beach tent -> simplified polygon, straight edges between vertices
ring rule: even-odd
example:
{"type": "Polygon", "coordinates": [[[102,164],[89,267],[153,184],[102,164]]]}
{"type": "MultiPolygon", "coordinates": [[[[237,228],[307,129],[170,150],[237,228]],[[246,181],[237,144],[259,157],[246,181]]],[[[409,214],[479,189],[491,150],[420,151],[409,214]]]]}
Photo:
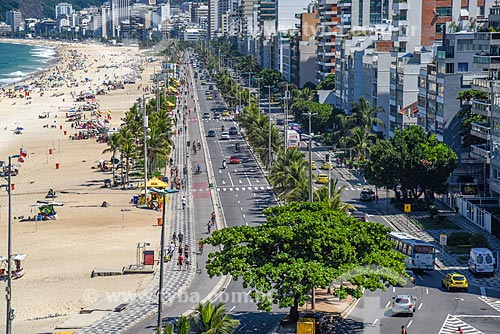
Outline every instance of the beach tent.
{"type": "Polygon", "coordinates": [[[167,101],[167,107],[175,107],[175,104],[169,101],[167,101]]]}
{"type": "Polygon", "coordinates": [[[149,188],[153,188],[164,189],[168,187],[168,184],[157,178],[151,178],[147,183],[147,187],[149,188]]]}

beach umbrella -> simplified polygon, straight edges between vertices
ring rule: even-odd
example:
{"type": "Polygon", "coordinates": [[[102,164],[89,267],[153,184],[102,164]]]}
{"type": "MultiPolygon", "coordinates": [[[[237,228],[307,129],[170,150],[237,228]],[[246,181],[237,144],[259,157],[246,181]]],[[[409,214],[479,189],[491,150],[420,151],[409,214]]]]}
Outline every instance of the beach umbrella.
{"type": "Polygon", "coordinates": [[[163,189],[168,187],[168,184],[157,178],[151,178],[147,183],[147,187],[150,188],[156,188],[163,189]]]}
{"type": "Polygon", "coordinates": [[[175,107],[175,104],[169,101],[167,101],[167,107],[175,107]]]}

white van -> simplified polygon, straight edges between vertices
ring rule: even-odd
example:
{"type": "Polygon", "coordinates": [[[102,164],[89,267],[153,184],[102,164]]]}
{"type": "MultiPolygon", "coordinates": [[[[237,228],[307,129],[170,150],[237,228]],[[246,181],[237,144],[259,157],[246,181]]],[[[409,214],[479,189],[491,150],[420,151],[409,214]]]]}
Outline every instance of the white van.
{"type": "Polygon", "coordinates": [[[493,276],[495,269],[495,259],[493,255],[492,251],[487,248],[471,248],[469,255],[468,268],[474,275],[479,274],[483,274],[493,276]]]}

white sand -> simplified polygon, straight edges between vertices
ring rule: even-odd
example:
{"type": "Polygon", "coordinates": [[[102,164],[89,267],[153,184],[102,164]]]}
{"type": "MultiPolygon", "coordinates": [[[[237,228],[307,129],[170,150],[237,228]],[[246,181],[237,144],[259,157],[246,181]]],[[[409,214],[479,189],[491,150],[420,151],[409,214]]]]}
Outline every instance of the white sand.
{"type": "MultiPolygon", "coordinates": [[[[96,143],[94,139],[74,141],[69,140],[69,134],[76,132],[65,119],[65,112],[56,112],[61,107],[69,107],[75,105],[69,92],[84,90],[89,84],[78,87],[62,87],[47,91],[42,98],[36,92],[32,94],[31,104],[20,98],[0,98],[0,160],[6,160],[9,154],[18,154],[22,145],[30,155],[19,169],[20,174],[11,179],[16,188],[12,193],[13,217],[34,216],[37,210],[30,206],[45,197],[48,189],[53,188],[59,196],[55,199],[65,204],[57,209],[58,220],[39,222],[13,220],[13,252],[29,254],[23,265],[27,275],[13,282],[13,306],[16,310],[14,333],[36,333],[52,331],[54,324],[65,320],[64,316],[43,320],[32,320],[38,318],[45,318],[55,314],[68,315],[76,313],[82,308],[111,292],[132,292],[145,286],[152,275],[135,275],[89,278],[94,267],[119,268],[136,263],[136,245],[140,242],[150,242],[156,253],[160,234],[155,222],[161,213],[137,209],[129,203],[136,190],[102,189],[103,179],[111,178],[111,173],[102,173],[92,168],[99,159],[110,159],[111,154],[101,154],[107,145],[96,143]],[[22,135],[14,135],[13,130],[19,125],[25,129],[22,135]],[[49,119],[38,119],[38,115],[47,111],[51,112],[49,119]],[[122,227],[122,207],[132,210],[124,213],[125,221],[122,227]],[[62,97],[50,97],[56,92],[65,92],[62,97]],[[102,201],[107,201],[111,207],[100,208],[102,201]],[[54,149],[54,155],[48,156],[48,148],[54,149]],[[56,163],[60,163],[60,169],[55,168],[56,163]],[[57,128],[51,128],[50,124],[56,124],[57,128]],[[49,128],[44,128],[43,124],[49,124],[49,128]]],[[[73,73],[77,79],[92,78],[91,86],[99,85],[106,75],[119,77],[131,69],[122,65],[126,63],[139,53],[139,49],[107,47],[100,45],[87,45],[72,44],[57,46],[62,58],[56,66],[64,68],[69,56],[68,49],[76,50],[87,57],[88,71],[78,70],[73,73]],[[118,64],[120,68],[96,69],[98,65],[118,64]]],[[[137,81],[135,85],[126,85],[125,89],[111,91],[106,95],[97,97],[102,110],[111,110],[113,126],[118,126],[122,115],[143,92],[137,85],[147,86],[156,64],[150,63],[142,74],[142,81],[137,81]]],[[[0,189],[0,255],[7,255],[7,194],[5,189],[0,189]]],[[[5,301],[3,296],[0,300],[0,318],[4,321],[5,301]]]]}

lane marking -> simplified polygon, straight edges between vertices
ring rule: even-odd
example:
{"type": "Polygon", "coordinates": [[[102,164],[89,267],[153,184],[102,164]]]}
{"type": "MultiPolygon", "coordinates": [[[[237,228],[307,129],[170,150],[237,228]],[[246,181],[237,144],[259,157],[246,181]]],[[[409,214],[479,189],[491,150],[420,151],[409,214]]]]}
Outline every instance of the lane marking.
{"type": "Polygon", "coordinates": [[[377,322],[380,320],[378,319],[377,317],[371,325],[373,327],[375,327],[377,322]]]}
{"type": "Polygon", "coordinates": [[[395,290],[395,287],[393,287],[392,291],[394,294],[395,290]]]}
{"type": "Polygon", "coordinates": [[[408,328],[411,327],[411,326],[413,322],[413,320],[410,320],[406,327],[408,328]]]}
{"type": "Polygon", "coordinates": [[[231,174],[232,173],[228,172],[228,176],[231,183],[231,187],[232,185],[234,188],[234,183],[232,179],[231,174]]]}
{"type": "Polygon", "coordinates": [[[231,312],[237,307],[235,306],[233,306],[228,312],[230,313],[231,312]]]}
{"type": "Polygon", "coordinates": [[[420,310],[422,308],[423,304],[424,303],[420,303],[419,307],[416,309],[420,310]]]}
{"type": "Polygon", "coordinates": [[[429,290],[430,289],[426,288],[426,294],[429,294],[429,290]]]}
{"type": "Polygon", "coordinates": [[[386,305],[385,306],[386,309],[390,306],[391,302],[392,301],[388,301],[386,305]]]}

